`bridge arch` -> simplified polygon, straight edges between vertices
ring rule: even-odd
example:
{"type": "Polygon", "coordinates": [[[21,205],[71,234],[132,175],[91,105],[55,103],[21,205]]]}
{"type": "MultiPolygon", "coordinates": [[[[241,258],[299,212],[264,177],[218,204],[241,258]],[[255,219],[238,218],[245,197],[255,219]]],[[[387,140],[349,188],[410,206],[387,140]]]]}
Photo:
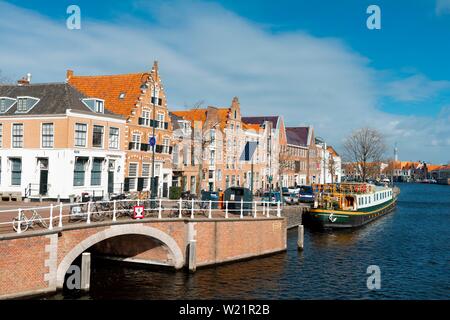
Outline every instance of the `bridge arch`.
{"type": "Polygon", "coordinates": [[[70,266],[76,258],[82,254],[85,250],[102,241],[114,237],[126,235],[141,235],[156,239],[166,245],[174,260],[174,267],[178,269],[182,268],[185,260],[182,251],[174,239],[166,233],[154,227],[141,225],[128,224],[126,225],[116,225],[90,236],[79,243],[67,253],[60,263],[57,269],[56,282],[58,288],[62,288],[64,284],[65,275],[70,266]]]}

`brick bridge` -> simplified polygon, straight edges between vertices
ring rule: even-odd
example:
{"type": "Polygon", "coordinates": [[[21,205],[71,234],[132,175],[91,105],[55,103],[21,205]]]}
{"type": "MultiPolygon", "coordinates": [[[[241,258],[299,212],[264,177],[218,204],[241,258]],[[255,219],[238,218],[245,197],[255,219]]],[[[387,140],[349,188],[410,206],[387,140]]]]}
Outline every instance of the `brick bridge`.
{"type": "Polygon", "coordinates": [[[56,291],[63,287],[67,270],[82,253],[87,251],[95,255],[114,257],[124,261],[170,266],[176,269],[187,267],[205,266],[259,256],[286,250],[286,218],[271,216],[270,217],[222,218],[193,218],[168,219],[147,218],[140,220],[134,220],[71,224],[46,230],[29,231],[18,234],[0,235],[0,298],[10,298],[56,291]],[[190,252],[189,248],[195,242],[195,249],[190,252]]]}

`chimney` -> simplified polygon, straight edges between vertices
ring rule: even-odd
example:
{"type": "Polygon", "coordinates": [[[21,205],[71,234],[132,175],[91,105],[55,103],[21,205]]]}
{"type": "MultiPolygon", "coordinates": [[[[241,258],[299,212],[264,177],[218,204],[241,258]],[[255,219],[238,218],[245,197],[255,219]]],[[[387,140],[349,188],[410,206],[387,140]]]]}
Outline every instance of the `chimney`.
{"type": "Polygon", "coordinates": [[[74,74],[74,71],[69,69],[66,71],[66,81],[69,81],[74,74]]]}
{"type": "Polygon", "coordinates": [[[21,79],[17,81],[18,85],[25,85],[30,84],[31,80],[31,73],[27,73],[27,75],[26,76],[21,78],[21,79]]]}

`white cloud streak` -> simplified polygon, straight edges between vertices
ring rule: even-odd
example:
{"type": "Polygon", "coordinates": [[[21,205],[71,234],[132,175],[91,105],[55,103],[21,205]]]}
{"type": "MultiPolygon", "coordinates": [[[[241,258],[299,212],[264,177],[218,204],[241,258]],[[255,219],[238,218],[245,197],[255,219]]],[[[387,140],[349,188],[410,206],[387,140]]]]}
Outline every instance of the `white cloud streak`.
{"type": "Polygon", "coordinates": [[[450,119],[446,118],[449,109],[444,109],[438,119],[419,117],[394,115],[378,110],[379,99],[387,94],[401,101],[422,100],[446,88],[447,82],[434,82],[421,75],[382,85],[390,89],[381,95],[376,77],[378,71],[371,68],[368,59],[355,52],[339,39],[314,37],[301,31],[275,34],[216,5],[197,2],[185,3],[178,2],[142,8],[149,11],[159,20],[152,24],[127,17],[126,21],[113,23],[83,20],[81,30],[67,30],[64,21],[55,21],[0,1],[0,38],[2,45],[0,52],[0,68],[11,77],[18,78],[31,71],[34,81],[64,81],[66,68],[73,68],[76,74],[106,74],[136,72],[149,69],[154,59],[159,61],[171,109],[177,109],[203,99],[210,105],[228,106],[233,96],[239,96],[244,115],[282,114],[288,125],[311,123],[318,133],[339,148],[344,137],[354,129],[363,126],[377,127],[388,136],[390,143],[398,142],[402,158],[416,160],[420,159],[441,162],[449,160],[450,146],[446,140],[450,135],[450,119]],[[433,147],[431,140],[438,141],[433,147]]]}

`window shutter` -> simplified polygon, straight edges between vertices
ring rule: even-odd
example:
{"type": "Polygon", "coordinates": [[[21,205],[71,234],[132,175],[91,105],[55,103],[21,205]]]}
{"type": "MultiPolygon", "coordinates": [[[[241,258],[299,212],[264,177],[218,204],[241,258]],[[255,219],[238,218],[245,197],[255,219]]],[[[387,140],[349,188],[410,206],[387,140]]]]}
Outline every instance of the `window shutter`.
{"type": "Polygon", "coordinates": [[[142,191],[144,186],[144,178],[140,177],[139,179],[138,177],[137,191],[142,191]]]}
{"type": "Polygon", "coordinates": [[[125,178],[124,181],[124,185],[123,190],[124,192],[128,192],[129,191],[130,183],[129,185],[130,181],[130,178],[125,178]]]}
{"type": "Polygon", "coordinates": [[[158,105],[161,106],[162,106],[162,99],[158,99],[158,105]]]}
{"type": "Polygon", "coordinates": [[[129,142],[129,145],[128,150],[132,150],[133,148],[133,142],[129,142]]]}
{"type": "Polygon", "coordinates": [[[139,125],[143,125],[144,123],[144,119],[140,117],[138,119],[138,123],[139,125]]]}
{"type": "Polygon", "coordinates": [[[166,129],[167,131],[168,127],[168,122],[165,122],[164,125],[164,129],[166,129]]]}

